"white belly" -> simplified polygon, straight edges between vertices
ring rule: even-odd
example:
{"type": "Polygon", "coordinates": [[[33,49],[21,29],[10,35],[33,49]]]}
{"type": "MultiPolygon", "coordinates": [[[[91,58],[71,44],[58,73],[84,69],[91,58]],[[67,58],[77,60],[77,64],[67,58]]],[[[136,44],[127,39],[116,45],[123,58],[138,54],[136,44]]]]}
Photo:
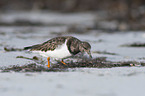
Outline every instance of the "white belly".
{"type": "Polygon", "coordinates": [[[65,44],[62,45],[57,47],[55,50],[51,51],[43,52],[45,51],[34,51],[32,52],[38,53],[42,56],[46,57],[59,58],[64,58],[70,56],[71,56],[71,55],[68,49],[66,44],[67,40],[66,39],[65,44]]]}

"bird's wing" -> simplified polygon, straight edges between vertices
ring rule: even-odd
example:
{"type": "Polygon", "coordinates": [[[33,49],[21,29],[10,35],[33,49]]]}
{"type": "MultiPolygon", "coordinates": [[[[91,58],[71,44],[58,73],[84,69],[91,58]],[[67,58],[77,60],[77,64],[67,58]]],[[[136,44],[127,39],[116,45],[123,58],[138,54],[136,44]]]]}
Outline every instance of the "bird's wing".
{"type": "Polygon", "coordinates": [[[51,50],[52,51],[60,45],[61,45],[65,42],[66,38],[64,37],[55,37],[57,38],[53,38],[47,41],[42,44],[41,44],[30,46],[24,48],[25,50],[30,49],[30,51],[38,50],[42,51],[46,51],[45,52],[49,50],[51,50]]]}

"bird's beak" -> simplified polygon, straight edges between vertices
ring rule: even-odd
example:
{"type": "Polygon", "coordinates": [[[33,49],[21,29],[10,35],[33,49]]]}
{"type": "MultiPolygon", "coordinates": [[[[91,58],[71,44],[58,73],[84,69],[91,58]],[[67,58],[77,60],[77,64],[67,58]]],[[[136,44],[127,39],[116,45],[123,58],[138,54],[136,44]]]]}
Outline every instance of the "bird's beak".
{"type": "Polygon", "coordinates": [[[86,50],[86,51],[90,57],[91,59],[92,57],[90,50],[86,50]]]}

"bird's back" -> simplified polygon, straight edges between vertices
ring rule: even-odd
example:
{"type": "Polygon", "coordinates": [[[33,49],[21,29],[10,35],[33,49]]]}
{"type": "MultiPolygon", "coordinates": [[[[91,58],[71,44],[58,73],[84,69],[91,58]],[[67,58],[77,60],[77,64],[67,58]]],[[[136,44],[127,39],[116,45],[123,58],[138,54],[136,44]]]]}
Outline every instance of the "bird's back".
{"type": "Polygon", "coordinates": [[[32,46],[24,47],[24,50],[28,50],[29,48],[30,51],[34,51],[38,50],[41,51],[45,51],[45,52],[49,50],[51,50],[52,51],[60,45],[61,45],[65,42],[66,38],[67,37],[56,37],[54,38],[53,38],[41,44],[34,45],[32,46]]]}

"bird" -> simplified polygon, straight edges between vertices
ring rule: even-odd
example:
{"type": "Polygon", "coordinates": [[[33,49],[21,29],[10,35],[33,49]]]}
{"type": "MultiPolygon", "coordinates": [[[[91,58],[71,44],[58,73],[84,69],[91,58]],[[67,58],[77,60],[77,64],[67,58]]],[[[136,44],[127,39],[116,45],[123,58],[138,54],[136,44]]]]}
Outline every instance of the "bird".
{"type": "Polygon", "coordinates": [[[91,58],[92,58],[91,51],[91,46],[88,42],[82,41],[76,38],[77,37],[69,36],[61,36],[59,37],[55,37],[41,44],[31,45],[33,46],[24,47],[24,50],[27,50],[38,53],[42,56],[45,57],[47,57],[48,64],[47,67],[50,68],[50,58],[54,58],[61,59],[61,63],[65,65],[67,65],[63,60],[63,59],[68,58],[81,52],[82,53],[86,52],[89,56],[91,58]]]}

